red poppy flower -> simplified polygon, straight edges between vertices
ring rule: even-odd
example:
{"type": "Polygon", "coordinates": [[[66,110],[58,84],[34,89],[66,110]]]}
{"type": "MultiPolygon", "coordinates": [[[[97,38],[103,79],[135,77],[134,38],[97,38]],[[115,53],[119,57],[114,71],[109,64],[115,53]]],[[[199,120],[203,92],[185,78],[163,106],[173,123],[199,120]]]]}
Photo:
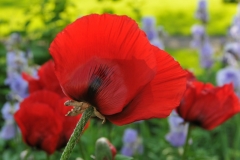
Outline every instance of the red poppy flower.
{"type": "Polygon", "coordinates": [[[225,85],[221,87],[215,87],[209,83],[205,84],[201,82],[195,81],[193,82],[189,82],[181,103],[177,110],[179,114],[185,121],[190,122],[196,125],[198,125],[208,130],[213,129],[227,120],[240,111],[240,107],[238,98],[235,94],[233,90],[233,86],[230,84],[225,85]]]}
{"type": "Polygon", "coordinates": [[[44,89],[47,90],[52,91],[59,94],[63,96],[65,96],[63,93],[60,85],[54,71],[54,62],[51,60],[49,60],[40,67],[38,71],[38,78],[35,78],[31,76],[26,74],[27,73],[22,73],[23,78],[27,81],[28,81],[29,85],[29,92],[32,93],[36,91],[44,89]]]}
{"type": "Polygon", "coordinates": [[[72,133],[74,128],[75,128],[76,124],[80,117],[80,115],[75,117],[65,117],[66,112],[63,111],[67,108],[63,104],[66,99],[63,99],[56,93],[44,90],[40,90],[42,91],[37,91],[33,93],[20,104],[20,109],[13,115],[22,133],[23,139],[28,145],[41,149],[45,151],[49,154],[52,154],[56,149],[60,149],[61,147],[65,146],[67,142],[70,137],[70,133],[72,133]]]}
{"type": "Polygon", "coordinates": [[[152,118],[162,118],[168,116],[173,109],[178,106],[181,98],[186,86],[186,73],[174,59],[167,53],[151,45],[148,40],[145,34],[134,21],[126,16],[121,16],[106,14],[100,15],[94,14],[80,18],[60,32],[52,43],[49,50],[55,62],[55,68],[56,74],[65,94],[75,101],[83,101],[95,107],[103,115],[114,124],[121,125],[133,122],[134,121],[152,118]]]}

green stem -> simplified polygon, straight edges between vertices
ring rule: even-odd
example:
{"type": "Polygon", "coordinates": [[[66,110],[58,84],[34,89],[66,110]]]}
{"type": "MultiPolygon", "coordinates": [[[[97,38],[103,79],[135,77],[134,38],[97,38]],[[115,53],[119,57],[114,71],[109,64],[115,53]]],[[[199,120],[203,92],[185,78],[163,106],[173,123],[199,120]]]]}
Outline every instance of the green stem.
{"type": "Polygon", "coordinates": [[[82,116],[73,132],[67,144],[67,145],[64,150],[60,159],[61,160],[68,160],[72,151],[73,151],[73,149],[78,139],[83,131],[86,124],[93,114],[94,110],[92,106],[91,106],[87,108],[82,115],[82,116]]]}
{"type": "Polygon", "coordinates": [[[46,160],[50,160],[51,159],[50,155],[46,154],[46,160]]]}
{"type": "Polygon", "coordinates": [[[189,144],[189,141],[191,133],[191,124],[189,124],[187,135],[187,136],[184,147],[183,155],[182,156],[182,160],[186,160],[187,153],[189,144]]]}

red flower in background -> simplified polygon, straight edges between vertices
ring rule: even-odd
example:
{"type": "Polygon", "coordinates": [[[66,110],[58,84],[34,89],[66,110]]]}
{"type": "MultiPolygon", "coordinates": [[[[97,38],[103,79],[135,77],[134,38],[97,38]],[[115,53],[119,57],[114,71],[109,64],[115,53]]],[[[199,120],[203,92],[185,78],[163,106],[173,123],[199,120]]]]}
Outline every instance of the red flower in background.
{"type": "Polygon", "coordinates": [[[178,106],[186,86],[186,73],[174,59],[167,53],[151,45],[144,33],[133,20],[125,16],[121,16],[106,14],[100,15],[94,14],[80,18],[60,32],[52,43],[49,50],[55,62],[56,74],[65,94],[74,100],[79,102],[83,101],[93,106],[110,121],[115,124],[121,125],[144,119],[167,117],[174,108],[178,106]]]}
{"type": "Polygon", "coordinates": [[[49,154],[51,154],[57,149],[64,147],[67,143],[73,130],[81,115],[74,117],[65,117],[65,115],[71,108],[66,107],[62,104],[67,100],[61,97],[57,94],[53,92],[44,90],[40,90],[33,93],[20,104],[20,109],[15,113],[14,117],[22,133],[23,139],[27,144],[33,147],[44,150],[49,154]]]}
{"type": "Polygon", "coordinates": [[[209,130],[213,129],[227,120],[240,111],[240,107],[238,97],[235,95],[232,84],[228,84],[221,87],[215,87],[209,83],[205,84],[201,82],[195,81],[193,82],[189,82],[181,103],[177,110],[180,116],[186,121],[202,127],[205,129],[209,130]]]}
{"type": "Polygon", "coordinates": [[[29,90],[30,94],[36,91],[45,89],[46,90],[52,91],[60,95],[65,96],[63,93],[63,92],[56,76],[54,70],[54,62],[51,60],[49,60],[40,67],[38,71],[38,78],[35,78],[25,73],[22,73],[23,78],[27,81],[28,81],[29,85],[29,90]]]}

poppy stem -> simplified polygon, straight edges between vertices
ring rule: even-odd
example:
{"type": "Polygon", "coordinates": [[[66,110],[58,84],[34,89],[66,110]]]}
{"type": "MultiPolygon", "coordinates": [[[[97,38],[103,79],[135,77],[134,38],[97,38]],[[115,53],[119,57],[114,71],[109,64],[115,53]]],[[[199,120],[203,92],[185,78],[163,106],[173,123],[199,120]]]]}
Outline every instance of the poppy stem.
{"type": "Polygon", "coordinates": [[[89,106],[84,112],[82,115],[81,119],[80,119],[75,128],[65,148],[60,159],[61,160],[68,160],[70,156],[71,152],[72,152],[75,145],[80,136],[83,131],[86,124],[93,114],[94,112],[94,108],[91,106],[89,106]]]}
{"type": "Polygon", "coordinates": [[[183,152],[182,156],[182,160],[186,160],[188,149],[190,136],[191,134],[191,124],[189,124],[187,135],[187,137],[185,143],[183,152]]]}

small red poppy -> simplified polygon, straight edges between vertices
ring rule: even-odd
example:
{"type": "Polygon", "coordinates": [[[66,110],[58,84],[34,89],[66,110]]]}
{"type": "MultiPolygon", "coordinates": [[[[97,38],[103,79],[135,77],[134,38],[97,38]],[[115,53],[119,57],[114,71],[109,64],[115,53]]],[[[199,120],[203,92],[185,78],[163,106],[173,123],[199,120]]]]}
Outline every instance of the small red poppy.
{"type": "Polygon", "coordinates": [[[52,91],[59,94],[60,95],[65,96],[63,93],[63,92],[56,76],[54,70],[54,62],[51,60],[49,60],[40,67],[38,71],[38,78],[35,78],[25,73],[22,73],[23,78],[27,81],[28,81],[29,85],[29,90],[30,94],[36,91],[44,89],[47,90],[52,91]]]}
{"type": "Polygon", "coordinates": [[[151,45],[148,40],[144,32],[140,30],[136,22],[126,16],[121,16],[106,14],[101,15],[93,14],[78,19],[59,33],[52,43],[49,50],[55,62],[55,71],[64,93],[72,99],[79,102],[83,101],[93,106],[110,121],[115,124],[120,125],[151,118],[160,118],[167,117],[174,108],[178,106],[186,86],[186,73],[174,59],[167,53],[151,45]]]}
{"type": "Polygon", "coordinates": [[[63,104],[66,99],[62,99],[59,95],[53,92],[45,90],[41,90],[33,93],[28,97],[21,102],[20,109],[13,115],[22,133],[23,140],[29,145],[45,151],[49,154],[51,154],[57,149],[59,149],[66,145],[74,128],[75,128],[76,124],[81,116],[71,117],[65,117],[65,115],[70,108],[66,111],[63,111],[67,108],[63,104]]]}
{"type": "Polygon", "coordinates": [[[177,110],[180,116],[186,121],[202,127],[205,129],[209,130],[213,129],[221,124],[227,120],[240,111],[240,107],[238,97],[235,95],[232,84],[228,84],[221,87],[215,87],[209,83],[204,84],[204,83],[196,81],[192,81],[194,82],[189,82],[181,103],[177,110]]]}

